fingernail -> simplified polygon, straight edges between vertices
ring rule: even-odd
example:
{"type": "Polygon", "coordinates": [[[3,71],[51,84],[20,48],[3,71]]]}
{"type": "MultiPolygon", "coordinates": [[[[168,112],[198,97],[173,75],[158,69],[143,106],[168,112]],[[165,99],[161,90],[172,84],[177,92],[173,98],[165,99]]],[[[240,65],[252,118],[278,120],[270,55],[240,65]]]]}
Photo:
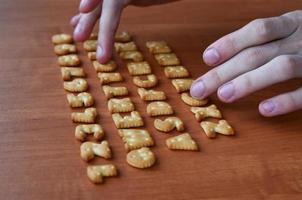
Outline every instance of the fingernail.
{"type": "Polygon", "coordinates": [[[80,8],[81,8],[87,4],[87,1],[86,0],[82,0],[80,4],[80,8]]]}
{"type": "Polygon", "coordinates": [[[194,82],[191,88],[190,91],[191,96],[195,98],[202,98],[205,92],[205,86],[202,80],[197,81],[195,84],[194,82]]]}
{"type": "Polygon", "coordinates": [[[98,45],[97,50],[97,56],[98,60],[101,60],[101,58],[103,54],[103,50],[101,46],[102,45],[98,45]]]}
{"type": "Polygon", "coordinates": [[[234,84],[231,82],[230,82],[226,84],[221,87],[218,91],[219,96],[223,98],[224,100],[228,100],[233,96],[235,91],[234,84]]]}
{"type": "Polygon", "coordinates": [[[206,49],[206,53],[205,51],[203,58],[204,56],[204,61],[209,65],[213,65],[219,62],[220,58],[219,52],[215,49],[213,48],[211,48],[207,50],[206,49]]]}
{"type": "Polygon", "coordinates": [[[269,100],[268,101],[264,101],[261,106],[266,113],[270,113],[274,111],[275,107],[275,105],[273,101],[269,100]]]}

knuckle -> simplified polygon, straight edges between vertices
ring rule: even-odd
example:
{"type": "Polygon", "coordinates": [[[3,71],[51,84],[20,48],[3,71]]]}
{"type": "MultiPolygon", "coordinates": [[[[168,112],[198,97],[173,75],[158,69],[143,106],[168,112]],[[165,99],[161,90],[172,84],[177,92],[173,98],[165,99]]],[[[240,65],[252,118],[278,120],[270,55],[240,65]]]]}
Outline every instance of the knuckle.
{"type": "Polygon", "coordinates": [[[219,70],[213,70],[213,71],[209,73],[209,79],[215,82],[216,83],[223,83],[223,77],[221,73],[220,74],[219,70]]]}
{"type": "Polygon", "coordinates": [[[271,35],[271,23],[269,19],[257,19],[253,21],[252,20],[251,25],[252,29],[254,30],[257,36],[260,41],[265,41],[269,39],[271,35]]]}
{"type": "Polygon", "coordinates": [[[279,57],[278,57],[276,61],[277,61],[278,65],[277,70],[277,74],[278,74],[282,76],[289,77],[295,77],[295,69],[297,64],[296,63],[296,59],[294,57],[290,56],[281,56],[279,57]]]}

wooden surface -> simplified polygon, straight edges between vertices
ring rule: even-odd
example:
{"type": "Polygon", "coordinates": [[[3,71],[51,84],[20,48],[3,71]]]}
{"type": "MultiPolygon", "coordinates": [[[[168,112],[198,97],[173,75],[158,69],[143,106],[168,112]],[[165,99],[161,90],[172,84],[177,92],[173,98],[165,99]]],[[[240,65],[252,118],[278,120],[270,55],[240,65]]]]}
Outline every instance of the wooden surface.
{"type": "Polygon", "coordinates": [[[146,127],[151,133],[157,144],[153,149],[157,157],[157,163],[153,168],[146,170],[137,170],[127,165],[125,161],[126,153],[108,112],[104,97],[94,71],[80,45],[80,53],[84,68],[88,75],[90,89],[97,102],[97,108],[100,115],[99,123],[105,127],[107,138],[113,149],[114,157],[110,162],[98,158],[94,163],[115,163],[120,171],[120,177],[106,179],[105,184],[97,186],[90,183],[86,176],[86,164],[79,157],[79,143],[74,138],[74,126],[70,119],[71,109],[68,107],[59,69],[50,39],[53,34],[71,31],[68,20],[76,12],[78,1],[45,0],[41,1],[31,0],[2,0],[0,6],[0,128],[0,199],[160,199],[302,199],[302,111],[275,118],[263,118],[258,114],[257,106],[261,99],[302,86],[300,79],[269,88],[241,100],[233,104],[222,104],[213,94],[213,100],[221,109],[225,117],[236,128],[237,137],[225,137],[221,136],[214,140],[207,139],[187,107],[183,104],[167,79],[163,75],[162,71],[147,52],[144,46],[145,41],[153,39],[162,39],[167,40],[195,78],[210,69],[201,62],[201,52],[209,44],[223,35],[240,27],[255,18],[278,15],[301,7],[302,0],[280,0],[188,0],[164,6],[144,9],[129,7],[123,15],[121,30],[131,31],[154,71],[160,78],[160,84],[158,88],[167,91],[169,101],[176,111],[177,115],[184,119],[187,128],[201,148],[201,152],[172,152],[165,147],[165,139],[170,136],[155,131],[152,125],[153,120],[146,116],[145,104],[140,101],[123,63],[119,62],[119,69],[123,74],[131,93],[131,97],[147,123],[146,127]]]}

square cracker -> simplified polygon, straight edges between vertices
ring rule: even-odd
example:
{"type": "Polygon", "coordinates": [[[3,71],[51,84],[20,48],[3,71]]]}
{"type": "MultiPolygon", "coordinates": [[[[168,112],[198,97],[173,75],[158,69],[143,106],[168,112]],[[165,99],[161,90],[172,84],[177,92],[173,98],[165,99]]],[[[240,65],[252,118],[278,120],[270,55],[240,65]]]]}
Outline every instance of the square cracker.
{"type": "Polygon", "coordinates": [[[142,62],[129,62],[127,65],[128,70],[130,74],[134,76],[137,75],[146,75],[151,73],[151,68],[148,62],[144,61],[142,62]]]}

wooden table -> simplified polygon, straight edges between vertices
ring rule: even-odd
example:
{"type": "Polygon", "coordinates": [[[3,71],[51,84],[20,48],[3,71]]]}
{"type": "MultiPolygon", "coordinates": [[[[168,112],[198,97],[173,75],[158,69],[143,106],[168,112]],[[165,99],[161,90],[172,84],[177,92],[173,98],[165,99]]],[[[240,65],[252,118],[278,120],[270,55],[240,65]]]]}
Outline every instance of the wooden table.
{"type": "Polygon", "coordinates": [[[152,125],[153,120],[146,116],[145,105],[140,100],[124,66],[119,69],[125,77],[131,93],[131,97],[144,117],[148,129],[157,143],[153,149],[157,157],[157,164],[149,170],[137,170],[127,165],[125,161],[126,152],[114,126],[109,113],[95,73],[83,50],[79,44],[80,53],[84,68],[87,73],[91,91],[97,102],[96,106],[100,114],[99,123],[103,125],[115,157],[109,161],[98,159],[92,163],[115,163],[120,171],[119,178],[107,178],[104,184],[97,186],[90,183],[86,176],[86,164],[79,157],[79,143],[74,138],[74,126],[70,119],[71,109],[68,107],[59,69],[50,39],[53,34],[71,31],[68,20],[76,12],[78,1],[46,0],[42,1],[30,0],[2,0],[0,7],[0,71],[0,136],[0,199],[160,199],[290,199],[302,199],[302,111],[275,118],[265,118],[258,115],[257,104],[264,98],[301,86],[301,80],[292,81],[266,89],[232,104],[223,104],[213,95],[213,100],[223,112],[224,117],[236,128],[237,137],[227,137],[221,136],[213,140],[207,139],[187,107],[183,104],[168,80],[164,76],[162,71],[147,52],[144,46],[145,41],[153,39],[163,39],[168,41],[182,61],[184,65],[188,67],[195,78],[210,69],[201,62],[201,52],[209,44],[221,36],[238,28],[255,18],[279,15],[301,7],[302,0],[285,1],[281,0],[188,0],[160,7],[140,8],[129,7],[124,13],[120,29],[130,31],[151,64],[155,73],[161,80],[159,88],[167,91],[169,102],[175,109],[177,115],[184,119],[187,128],[202,149],[198,152],[172,152],[165,147],[165,139],[170,136],[155,131],[152,125]]]}

